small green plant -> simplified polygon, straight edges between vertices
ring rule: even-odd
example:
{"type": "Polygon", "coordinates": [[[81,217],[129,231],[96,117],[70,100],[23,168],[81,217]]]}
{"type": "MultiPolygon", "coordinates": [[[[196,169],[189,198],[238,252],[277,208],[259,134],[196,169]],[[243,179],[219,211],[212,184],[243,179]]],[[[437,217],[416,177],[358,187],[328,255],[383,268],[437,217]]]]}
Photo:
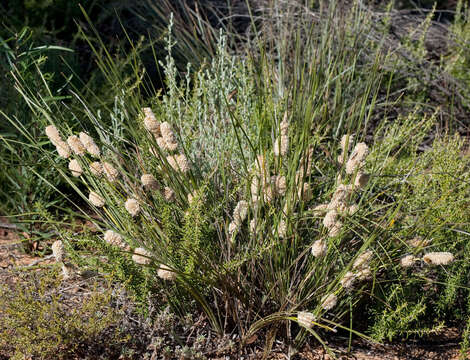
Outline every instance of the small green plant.
{"type": "MultiPolygon", "coordinates": [[[[70,284],[61,284],[61,276],[54,271],[43,271],[39,273],[27,274],[16,274],[21,280],[11,285],[1,284],[0,289],[0,353],[13,359],[22,359],[26,357],[33,357],[38,359],[63,358],[80,354],[85,350],[89,351],[88,355],[107,347],[108,354],[118,344],[124,345],[126,341],[117,326],[123,314],[123,310],[114,307],[112,303],[112,288],[101,290],[103,283],[89,281],[87,293],[71,296],[70,284]]],[[[79,287],[78,283],[72,287],[79,287]]]]}

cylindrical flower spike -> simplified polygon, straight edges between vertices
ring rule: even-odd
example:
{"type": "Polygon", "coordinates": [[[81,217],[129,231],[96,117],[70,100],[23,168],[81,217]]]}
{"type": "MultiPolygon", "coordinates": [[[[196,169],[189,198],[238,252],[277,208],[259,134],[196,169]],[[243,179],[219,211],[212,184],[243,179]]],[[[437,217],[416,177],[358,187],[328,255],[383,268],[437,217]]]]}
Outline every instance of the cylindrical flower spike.
{"type": "Polygon", "coordinates": [[[402,267],[407,268],[413,266],[415,261],[415,257],[412,255],[408,255],[401,258],[400,263],[402,267]]]}
{"type": "Polygon", "coordinates": [[[146,190],[158,190],[160,187],[157,181],[153,175],[151,174],[143,174],[141,177],[141,181],[146,190]]]}
{"type": "Polygon", "coordinates": [[[65,256],[65,252],[63,244],[61,240],[56,240],[52,245],[52,249],[53,255],[55,259],[57,262],[61,262],[63,261],[65,256]]]}
{"type": "Polygon", "coordinates": [[[160,129],[165,146],[169,150],[173,149],[172,151],[176,150],[177,146],[177,142],[176,137],[171,126],[168,122],[164,122],[160,125],[160,129]]]}
{"type": "Polygon", "coordinates": [[[343,276],[343,277],[340,282],[344,289],[348,290],[352,289],[353,286],[356,279],[356,275],[353,272],[349,271],[343,276]]]}
{"type": "Polygon", "coordinates": [[[152,260],[151,259],[152,254],[144,248],[140,247],[134,250],[134,255],[132,256],[132,260],[136,263],[142,265],[146,265],[150,264],[152,260]]]}
{"type": "Polygon", "coordinates": [[[104,174],[106,175],[107,179],[111,182],[113,182],[117,180],[119,176],[119,171],[116,169],[114,167],[111,163],[107,162],[103,162],[102,165],[104,174]]]}
{"type": "Polygon", "coordinates": [[[100,195],[93,191],[91,191],[89,195],[89,201],[95,206],[99,208],[99,207],[103,207],[105,205],[105,201],[100,195]]]}
{"type": "Polygon", "coordinates": [[[90,154],[98,158],[101,154],[99,147],[96,145],[92,137],[88,135],[88,134],[84,132],[80,132],[79,135],[80,140],[83,145],[90,154]]]}
{"type": "Polygon", "coordinates": [[[54,125],[50,125],[45,128],[45,132],[50,141],[55,145],[60,142],[63,141],[58,130],[57,129],[54,125]]]}
{"type": "Polygon", "coordinates": [[[71,154],[71,151],[67,143],[63,141],[60,141],[55,144],[56,145],[56,149],[59,155],[65,159],[69,158],[71,154]]]}
{"type": "Polygon", "coordinates": [[[160,125],[155,116],[151,108],[147,107],[142,109],[144,113],[145,117],[144,118],[144,125],[146,129],[157,137],[159,137],[161,133],[160,132],[160,125]]]}
{"type": "Polygon", "coordinates": [[[454,261],[454,257],[452,253],[448,252],[431,252],[429,253],[428,253],[423,256],[423,260],[426,264],[431,265],[447,265],[454,261]]]}
{"type": "Polygon", "coordinates": [[[353,264],[353,269],[360,270],[358,269],[362,269],[368,266],[371,260],[373,255],[372,251],[368,250],[369,251],[366,251],[357,257],[353,264]]]}
{"type": "Polygon", "coordinates": [[[297,320],[299,324],[300,325],[308,329],[311,329],[313,326],[313,322],[317,321],[313,313],[307,312],[301,311],[303,312],[299,312],[297,316],[297,320]]]}
{"type": "Polygon", "coordinates": [[[337,296],[334,294],[330,294],[326,296],[322,299],[321,307],[325,310],[328,311],[332,309],[336,306],[337,302],[337,296]]]}
{"type": "Polygon", "coordinates": [[[249,207],[249,205],[246,201],[242,200],[237,203],[237,204],[233,212],[233,221],[238,224],[241,225],[247,216],[249,207]]]}
{"type": "Polygon", "coordinates": [[[176,273],[173,271],[167,266],[163,264],[161,264],[159,269],[157,272],[157,276],[161,278],[162,279],[169,281],[174,281],[176,278],[176,273]]]}
{"type": "Polygon", "coordinates": [[[92,162],[90,165],[90,170],[92,174],[99,177],[102,176],[104,171],[103,166],[100,162],[92,162]]]}
{"type": "Polygon", "coordinates": [[[316,240],[313,244],[311,250],[312,255],[315,257],[321,257],[327,254],[328,247],[325,241],[321,240],[316,240]]]}
{"type": "Polygon", "coordinates": [[[73,176],[78,177],[83,173],[82,169],[79,163],[76,159],[74,159],[70,161],[68,166],[73,176]]]}
{"type": "Polygon", "coordinates": [[[67,143],[71,149],[75,154],[80,156],[84,155],[86,150],[84,146],[80,140],[76,135],[72,135],[68,137],[67,142],[67,143]]]}
{"type": "Polygon", "coordinates": [[[140,212],[140,206],[137,200],[133,198],[129,198],[125,203],[125,207],[129,214],[133,217],[137,216],[140,212]]]}
{"type": "Polygon", "coordinates": [[[362,167],[366,158],[368,154],[368,146],[364,143],[358,143],[353,150],[347,163],[346,164],[346,173],[348,174],[352,174],[358,169],[362,167]]]}

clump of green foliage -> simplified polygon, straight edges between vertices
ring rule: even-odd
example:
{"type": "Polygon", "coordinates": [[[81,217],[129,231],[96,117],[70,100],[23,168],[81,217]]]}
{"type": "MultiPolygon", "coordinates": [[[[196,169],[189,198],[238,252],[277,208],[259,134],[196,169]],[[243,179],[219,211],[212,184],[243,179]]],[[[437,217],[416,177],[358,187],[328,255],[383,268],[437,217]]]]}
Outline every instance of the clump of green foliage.
{"type": "Polygon", "coordinates": [[[113,289],[108,287],[102,290],[103,284],[89,280],[86,293],[79,289],[79,284],[61,284],[61,276],[55,271],[43,271],[38,273],[18,274],[17,283],[0,285],[0,354],[9,355],[13,359],[22,359],[26,357],[33,357],[39,359],[66,358],[75,355],[85,354],[89,356],[103,351],[109,354],[118,347],[125,346],[127,341],[126,336],[122,334],[118,326],[124,313],[122,309],[113,306],[113,289]],[[78,289],[78,293],[71,292],[69,287],[78,289]]]}
{"type": "Polygon", "coordinates": [[[393,226],[397,245],[401,243],[401,256],[411,255],[417,256],[430,251],[449,251],[458,255],[459,260],[445,270],[430,268],[418,264],[407,270],[397,267],[394,280],[399,281],[400,287],[393,283],[381,285],[383,295],[383,304],[373,311],[382,310],[374,316],[373,334],[378,340],[389,339],[405,335],[424,333],[442,328],[443,320],[467,321],[469,294],[467,286],[469,280],[468,271],[468,251],[469,241],[467,229],[470,223],[470,217],[467,210],[470,203],[470,188],[468,144],[459,136],[447,136],[436,138],[431,145],[420,151],[412,141],[400,145],[400,134],[393,132],[397,147],[393,157],[389,157],[385,172],[390,176],[396,177],[398,186],[390,194],[401,204],[397,219],[393,226]],[[417,237],[423,239],[423,247],[416,247],[409,246],[410,240],[417,237]],[[409,318],[407,323],[403,323],[405,312],[409,318]]]}

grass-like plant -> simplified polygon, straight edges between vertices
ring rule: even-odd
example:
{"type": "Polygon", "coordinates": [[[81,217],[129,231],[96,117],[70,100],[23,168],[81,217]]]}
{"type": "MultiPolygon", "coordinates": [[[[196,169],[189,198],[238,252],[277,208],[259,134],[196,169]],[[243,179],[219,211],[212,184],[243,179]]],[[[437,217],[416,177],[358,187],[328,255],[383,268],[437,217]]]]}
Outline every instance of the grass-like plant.
{"type": "MultiPolygon", "coordinates": [[[[324,346],[323,333],[344,330],[355,333],[356,310],[380,302],[394,304],[397,291],[404,291],[403,271],[433,272],[460,258],[466,239],[464,235],[457,247],[444,243],[432,245],[415,237],[426,237],[448,222],[437,223],[431,213],[443,215],[429,200],[422,210],[416,192],[408,193],[410,178],[414,178],[417,158],[424,172],[426,155],[418,155],[421,143],[437,120],[434,113],[424,117],[419,110],[399,118],[394,125],[378,122],[374,116],[385,113],[395,104],[377,100],[390,80],[384,77],[380,67],[390,59],[379,41],[374,43],[360,30],[371,20],[358,1],[346,15],[333,5],[321,10],[318,28],[305,26],[294,33],[294,43],[273,43],[258,36],[257,52],[241,57],[228,54],[225,35],[221,32],[215,58],[192,72],[180,77],[171,53],[175,41],[168,32],[166,61],[163,65],[167,88],[144,102],[140,95],[140,87],[145,85],[145,75],[140,67],[138,48],[130,56],[134,76],[123,79],[110,55],[99,58],[98,65],[115,93],[114,108],[89,107],[86,100],[75,94],[94,129],[83,129],[78,118],[76,127],[71,128],[61,119],[75,115],[66,102],[54,101],[54,94],[40,96],[17,76],[17,88],[31,108],[32,116],[43,122],[46,134],[58,153],[45,152],[51,164],[88,204],[93,216],[82,205],[73,205],[98,228],[98,235],[79,240],[59,228],[70,254],[93,242],[107,257],[76,258],[82,265],[108,269],[115,267],[123,280],[130,275],[140,284],[133,289],[142,295],[151,290],[166,294],[166,299],[178,313],[197,303],[219,334],[237,330],[242,343],[262,328],[268,328],[267,349],[279,335],[296,347],[311,333],[324,346]],[[406,221],[420,209],[427,215],[421,220],[433,229],[428,232],[406,221]]],[[[386,311],[373,333],[380,339],[393,333],[390,323],[399,324],[408,309],[403,305],[394,312],[386,311]]],[[[41,139],[28,136],[28,129],[15,124],[35,147],[41,139]]],[[[291,31],[290,26],[273,29],[273,35],[291,31]]],[[[418,305],[412,309],[416,320],[422,312],[418,305]]],[[[444,190],[449,187],[437,177],[438,186],[444,190]]],[[[454,204],[454,198],[443,198],[443,203],[454,204]]]]}

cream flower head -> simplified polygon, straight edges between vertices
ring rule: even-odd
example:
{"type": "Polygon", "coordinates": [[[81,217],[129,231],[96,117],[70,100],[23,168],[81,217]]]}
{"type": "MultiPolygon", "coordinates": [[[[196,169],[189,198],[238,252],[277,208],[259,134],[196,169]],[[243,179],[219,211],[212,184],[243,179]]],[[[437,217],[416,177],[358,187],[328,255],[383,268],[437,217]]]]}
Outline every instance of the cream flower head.
{"type": "Polygon", "coordinates": [[[125,207],[129,214],[133,217],[137,216],[140,212],[140,206],[137,200],[133,198],[129,198],[125,203],[125,207]]]}
{"type": "Polygon", "coordinates": [[[326,255],[328,248],[328,247],[325,241],[321,240],[316,240],[313,244],[311,250],[312,255],[315,257],[321,257],[326,255]]]}
{"type": "Polygon", "coordinates": [[[362,269],[368,266],[371,260],[373,255],[372,251],[368,250],[366,251],[357,257],[353,264],[353,269],[362,269]]]}
{"type": "Polygon", "coordinates": [[[329,294],[323,298],[321,302],[321,306],[324,310],[328,311],[332,309],[336,306],[337,302],[337,296],[334,294],[329,294]]]}
{"type": "Polygon", "coordinates": [[[160,124],[160,129],[164,143],[161,144],[164,145],[163,149],[164,148],[172,151],[176,150],[178,144],[177,143],[176,137],[171,126],[168,122],[164,122],[160,124]]]}
{"type": "Polygon", "coordinates": [[[426,264],[431,265],[447,265],[453,262],[454,261],[454,257],[452,253],[448,252],[432,252],[428,253],[423,256],[423,260],[426,264]]]}
{"type": "Polygon", "coordinates": [[[344,289],[348,290],[352,289],[353,286],[356,279],[356,275],[353,272],[349,271],[347,272],[346,272],[342,279],[340,281],[341,284],[344,289]]]}
{"type": "Polygon", "coordinates": [[[67,143],[71,149],[75,154],[80,156],[84,155],[86,150],[79,138],[75,135],[68,136],[67,143]]]}
{"type": "Polygon", "coordinates": [[[249,206],[248,202],[242,200],[237,203],[237,204],[233,212],[233,221],[237,224],[241,225],[246,218],[248,214],[249,206]]]}
{"type": "Polygon", "coordinates": [[[153,134],[158,137],[160,134],[160,125],[155,116],[151,108],[147,107],[142,109],[144,113],[144,125],[147,130],[153,134]]]}
{"type": "Polygon", "coordinates": [[[56,240],[52,245],[52,249],[53,255],[57,262],[62,262],[65,256],[65,252],[63,244],[61,240],[56,240]]]}
{"type": "Polygon", "coordinates": [[[103,171],[109,181],[112,182],[116,181],[120,174],[119,174],[118,170],[116,170],[112,164],[108,162],[103,162],[102,165],[103,171]]]}
{"type": "Polygon", "coordinates": [[[73,176],[78,177],[81,175],[82,175],[82,169],[79,163],[76,159],[74,159],[70,161],[68,167],[71,172],[73,176]]]}
{"type": "Polygon", "coordinates": [[[136,263],[142,265],[146,265],[150,264],[152,260],[151,259],[152,254],[144,248],[140,247],[134,250],[134,255],[132,256],[132,260],[136,263]]]}
{"type": "Polygon", "coordinates": [[[90,170],[92,174],[99,177],[102,176],[104,171],[103,166],[100,162],[95,162],[97,161],[90,163],[90,170]]]}
{"type": "Polygon", "coordinates": [[[273,147],[274,155],[278,157],[280,156],[283,157],[287,155],[289,148],[289,137],[286,135],[282,135],[276,139],[273,147]]]}
{"type": "Polygon", "coordinates": [[[107,230],[104,235],[104,239],[108,244],[122,248],[124,248],[127,246],[124,242],[121,235],[117,233],[112,230],[107,230]]]}
{"type": "Polygon", "coordinates": [[[338,214],[336,210],[329,210],[325,216],[323,220],[323,225],[328,229],[330,229],[334,227],[337,222],[338,214]]]}
{"type": "Polygon", "coordinates": [[[99,208],[99,207],[103,207],[105,204],[105,200],[97,193],[93,191],[91,191],[89,195],[89,201],[95,206],[99,208]]]}
{"type": "Polygon", "coordinates": [[[92,137],[88,135],[88,134],[84,132],[80,132],[79,134],[79,138],[81,142],[88,152],[92,155],[96,157],[99,157],[101,153],[99,148],[95,143],[92,137]]]}
{"type": "Polygon", "coordinates": [[[45,132],[50,141],[55,145],[59,142],[63,141],[62,140],[62,139],[59,132],[55,126],[54,125],[50,125],[45,128],[45,132]]]}
{"type": "Polygon", "coordinates": [[[317,321],[316,320],[316,318],[313,313],[301,311],[303,312],[298,312],[297,317],[298,324],[308,329],[311,329],[313,326],[313,322],[317,321]]]}
{"type": "Polygon", "coordinates": [[[163,264],[161,264],[157,272],[157,276],[164,280],[170,281],[174,281],[176,278],[176,273],[173,271],[167,266],[163,264]]]}
{"type": "Polygon", "coordinates": [[[409,255],[405,256],[400,259],[400,263],[402,267],[407,268],[413,266],[416,259],[415,258],[413,255],[409,255]]]}
{"type": "Polygon", "coordinates": [[[141,181],[146,190],[157,190],[159,189],[159,185],[157,181],[153,175],[151,174],[143,174],[141,177],[141,181]]]}
{"type": "Polygon", "coordinates": [[[71,152],[70,148],[67,143],[63,141],[60,141],[55,144],[56,145],[56,149],[59,155],[65,159],[69,158],[71,154],[71,152]]]}
{"type": "Polygon", "coordinates": [[[356,170],[364,165],[364,162],[369,152],[368,147],[365,143],[358,143],[353,150],[347,163],[346,164],[346,173],[349,174],[353,174],[356,170]]]}
{"type": "Polygon", "coordinates": [[[287,187],[286,178],[285,176],[281,175],[275,175],[271,177],[271,183],[274,188],[274,192],[277,196],[281,196],[285,195],[287,187]]]}

